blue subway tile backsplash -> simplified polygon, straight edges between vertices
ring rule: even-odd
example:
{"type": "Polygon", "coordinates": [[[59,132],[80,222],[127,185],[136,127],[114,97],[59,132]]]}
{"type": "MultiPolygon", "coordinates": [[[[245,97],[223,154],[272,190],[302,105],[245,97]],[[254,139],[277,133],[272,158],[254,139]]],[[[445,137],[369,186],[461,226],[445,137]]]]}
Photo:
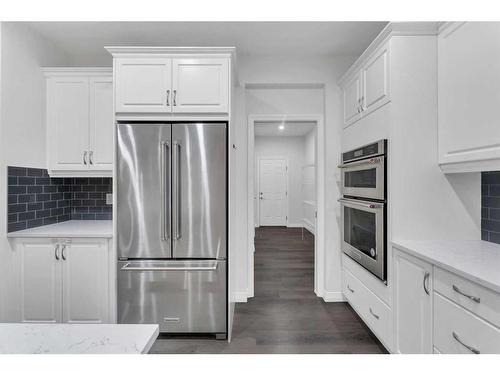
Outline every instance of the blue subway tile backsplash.
{"type": "Polygon", "coordinates": [[[112,220],[112,205],[106,205],[106,194],[112,192],[112,178],[51,178],[45,169],[28,168],[8,166],[8,232],[11,232],[71,220],[112,220]]]}
{"type": "Polygon", "coordinates": [[[500,171],[494,171],[492,172],[482,172],[481,177],[481,238],[483,240],[500,244],[500,171]]]}

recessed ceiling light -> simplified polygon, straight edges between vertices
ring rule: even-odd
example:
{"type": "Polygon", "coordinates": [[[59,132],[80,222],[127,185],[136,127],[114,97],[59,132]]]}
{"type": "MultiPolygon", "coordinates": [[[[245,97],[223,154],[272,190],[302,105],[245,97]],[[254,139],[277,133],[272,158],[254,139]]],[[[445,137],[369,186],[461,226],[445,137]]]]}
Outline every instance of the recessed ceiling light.
{"type": "Polygon", "coordinates": [[[283,125],[279,125],[279,130],[284,130],[285,126],[283,125]]]}

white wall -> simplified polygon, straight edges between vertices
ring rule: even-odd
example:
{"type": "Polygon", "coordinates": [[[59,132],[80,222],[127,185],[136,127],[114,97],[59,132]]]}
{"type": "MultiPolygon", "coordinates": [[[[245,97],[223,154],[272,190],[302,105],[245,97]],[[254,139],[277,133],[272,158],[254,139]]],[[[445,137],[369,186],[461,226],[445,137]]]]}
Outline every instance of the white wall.
{"type": "MultiPolygon", "coordinates": [[[[288,136],[280,137],[276,136],[264,137],[255,137],[254,149],[255,161],[254,193],[256,199],[259,190],[259,159],[283,157],[287,161],[288,171],[288,179],[287,183],[288,189],[288,226],[300,226],[302,222],[302,167],[305,163],[305,137],[288,136]]],[[[256,206],[255,215],[258,215],[258,206],[259,200],[255,199],[256,206]]],[[[256,223],[258,223],[258,216],[256,216],[256,223]]]]}
{"type": "Polygon", "coordinates": [[[39,67],[48,66],[64,66],[67,61],[67,57],[56,45],[32,32],[28,27],[20,24],[2,22],[0,26],[1,63],[0,78],[1,85],[0,148],[0,266],[5,268],[1,270],[0,283],[0,288],[4,288],[3,299],[0,303],[4,306],[1,317],[2,321],[9,319],[8,299],[9,282],[13,277],[9,277],[10,247],[6,237],[6,202],[7,194],[6,167],[10,165],[29,167],[46,168],[45,104],[45,80],[39,67]]]}
{"type": "MultiPolygon", "coordinates": [[[[325,138],[317,141],[324,142],[325,156],[325,177],[324,186],[326,207],[325,208],[325,259],[324,270],[325,274],[324,293],[325,300],[335,300],[342,299],[341,288],[340,247],[337,199],[339,198],[339,191],[334,172],[339,161],[342,120],[341,94],[336,82],[339,76],[344,73],[355,58],[351,56],[345,57],[325,57],[293,58],[276,56],[272,57],[259,57],[239,56],[238,67],[241,84],[250,83],[317,83],[325,85],[323,89],[297,90],[248,90],[241,95],[243,88],[239,88],[239,101],[236,106],[238,112],[235,127],[238,151],[234,156],[236,165],[241,165],[239,184],[233,188],[238,190],[238,197],[248,197],[247,176],[247,145],[248,139],[247,114],[265,113],[274,114],[288,113],[299,114],[323,113],[325,120],[325,138]]],[[[241,272],[236,283],[237,294],[244,296],[249,289],[247,269],[249,260],[248,251],[247,199],[239,199],[237,211],[242,213],[234,226],[237,238],[233,261],[238,262],[237,269],[241,272]]]]}

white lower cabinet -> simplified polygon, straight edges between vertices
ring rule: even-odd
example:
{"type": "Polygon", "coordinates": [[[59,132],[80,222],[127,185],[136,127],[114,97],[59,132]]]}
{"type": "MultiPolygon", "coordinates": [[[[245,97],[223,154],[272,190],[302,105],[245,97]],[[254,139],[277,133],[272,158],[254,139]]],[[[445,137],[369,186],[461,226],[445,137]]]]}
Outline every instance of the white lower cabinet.
{"type": "Polygon", "coordinates": [[[393,253],[394,297],[394,323],[395,341],[394,350],[396,353],[417,354],[431,354],[433,351],[432,338],[432,289],[433,285],[432,270],[432,265],[414,257],[398,251],[395,248],[393,253]]]}
{"type": "Polygon", "coordinates": [[[78,239],[25,238],[15,240],[14,245],[15,258],[18,269],[18,299],[21,322],[72,323],[106,323],[111,322],[109,307],[110,290],[109,281],[109,248],[107,239],[78,239]]]}

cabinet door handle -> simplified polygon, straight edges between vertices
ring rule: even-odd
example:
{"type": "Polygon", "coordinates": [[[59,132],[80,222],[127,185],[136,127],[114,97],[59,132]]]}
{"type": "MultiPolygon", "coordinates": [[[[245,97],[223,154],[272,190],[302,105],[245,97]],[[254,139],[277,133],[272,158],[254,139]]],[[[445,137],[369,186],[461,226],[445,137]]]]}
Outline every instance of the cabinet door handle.
{"type": "Polygon", "coordinates": [[[61,259],[59,257],[59,249],[60,245],[58,244],[56,244],[54,252],[55,259],[57,260],[61,259]]]}
{"type": "Polygon", "coordinates": [[[89,164],[92,165],[93,165],[93,151],[89,151],[89,164]]]}
{"type": "Polygon", "coordinates": [[[87,165],[87,151],[84,151],[83,156],[83,164],[86,165],[87,165]]]}
{"type": "Polygon", "coordinates": [[[364,105],[364,96],[362,96],[361,99],[361,104],[360,102],[361,107],[361,111],[364,111],[365,110],[364,105]]]}
{"type": "Polygon", "coordinates": [[[166,106],[170,106],[170,98],[169,100],[170,94],[170,90],[167,90],[166,102],[166,106]]]}
{"type": "Polygon", "coordinates": [[[430,276],[430,273],[426,271],[423,280],[423,288],[424,290],[427,295],[430,295],[430,292],[428,288],[428,280],[430,276]]]}
{"type": "Polygon", "coordinates": [[[176,100],[177,90],[173,90],[173,106],[174,106],[178,105],[176,104],[176,100]]]}
{"type": "Polygon", "coordinates": [[[467,294],[460,290],[457,286],[453,285],[453,287],[452,287],[454,291],[477,303],[480,303],[480,298],[467,294]]]}
{"type": "Polygon", "coordinates": [[[347,289],[352,293],[356,292],[348,285],[347,284],[347,289]]]}
{"type": "Polygon", "coordinates": [[[452,335],[455,340],[470,351],[475,354],[480,354],[480,351],[477,349],[471,346],[464,343],[455,332],[452,332],[452,335]]]}
{"type": "Polygon", "coordinates": [[[379,319],[379,315],[375,314],[372,309],[370,306],[369,311],[377,320],[379,319]]]}
{"type": "Polygon", "coordinates": [[[65,253],[66,248],[66,244],[64,244],[63,243],[61,252],[62,258],[65,262],[66,258],[65,253]]]}

